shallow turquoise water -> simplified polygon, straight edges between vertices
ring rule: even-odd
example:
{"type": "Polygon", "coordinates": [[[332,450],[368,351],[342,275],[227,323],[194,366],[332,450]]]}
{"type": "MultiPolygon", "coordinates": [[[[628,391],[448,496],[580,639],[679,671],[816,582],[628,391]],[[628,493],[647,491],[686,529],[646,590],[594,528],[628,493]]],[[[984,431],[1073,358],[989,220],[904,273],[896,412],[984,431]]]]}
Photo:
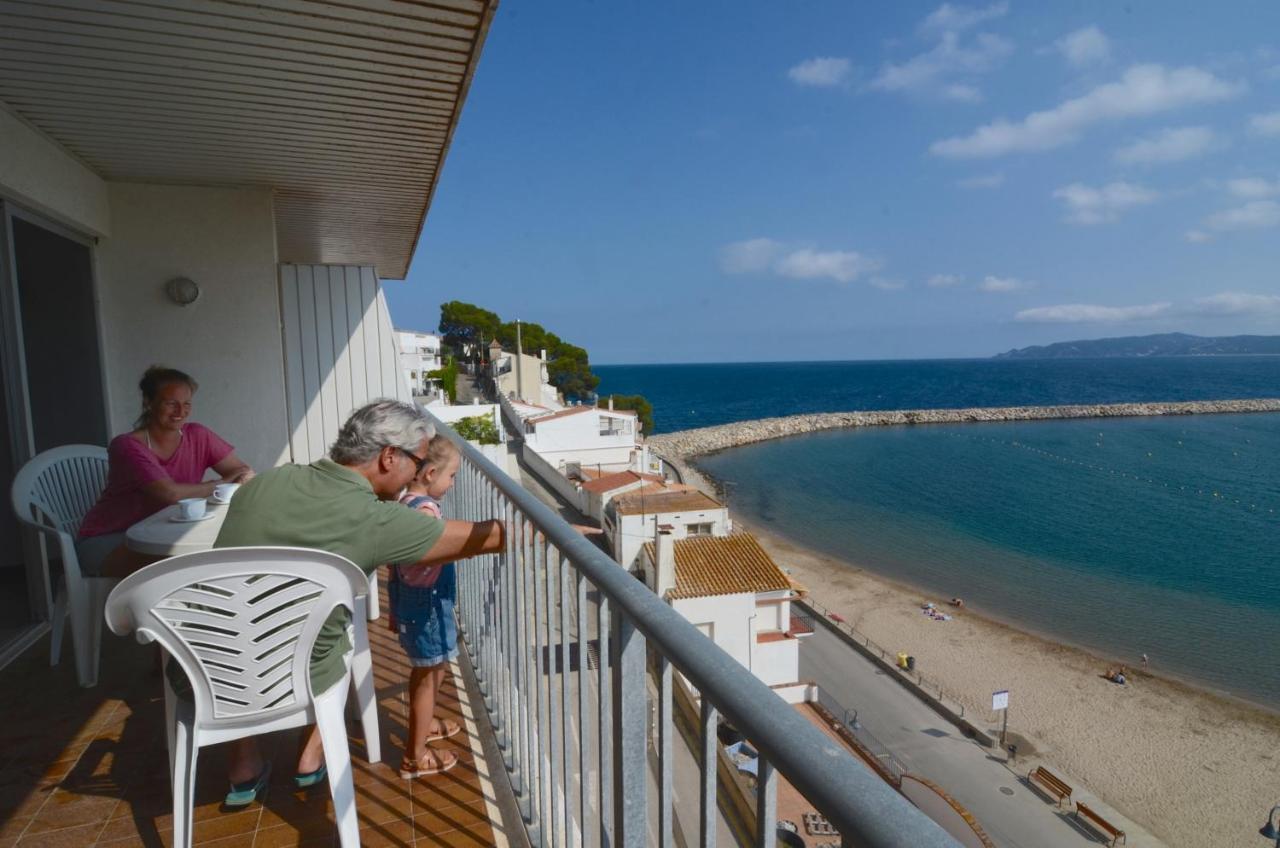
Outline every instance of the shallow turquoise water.
{"type": "Polygon", "coordinates": [[[742,447],[700,460],[707,471],[726,483],[734,512],[805,545],[930,590],[939,598],[961,595],[974,607],[1020,626],[1133,663],[1145,651],[1159,670],[1275,707],[1280,698],[1280,414],[926,426],[829,432],[742,447]]]}

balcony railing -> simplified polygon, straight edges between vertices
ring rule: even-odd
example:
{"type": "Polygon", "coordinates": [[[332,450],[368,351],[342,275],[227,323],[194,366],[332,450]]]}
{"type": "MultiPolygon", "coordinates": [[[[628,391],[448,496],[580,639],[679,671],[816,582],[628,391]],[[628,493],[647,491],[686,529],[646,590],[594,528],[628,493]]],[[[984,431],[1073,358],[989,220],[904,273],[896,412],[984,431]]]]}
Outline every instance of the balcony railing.
{"type": "Polygon", "coordinates": [[[463,451],[463,463],[446,503],[448,517],[470,520],[501,518],[509,527],[506,553],[484,557],[457,570],[462,632],[532,845],[643,846],[652,803],[658,844],[673,845],[674,728],[673,723],[673,670],[683,675],[701,696],[699,845],[715,845],[717,816],[717,724],[723,714],[760,753],[756,801],[755,846],[775,845],[777,774],[781,774],[840,831],[843,846],[953,846],[957,844],[939,827],[803,717],[619,565],[447,427],[436,423],[463,451]],[[650,670],[656,680],[656,798],[649,798],[650,670]]]}

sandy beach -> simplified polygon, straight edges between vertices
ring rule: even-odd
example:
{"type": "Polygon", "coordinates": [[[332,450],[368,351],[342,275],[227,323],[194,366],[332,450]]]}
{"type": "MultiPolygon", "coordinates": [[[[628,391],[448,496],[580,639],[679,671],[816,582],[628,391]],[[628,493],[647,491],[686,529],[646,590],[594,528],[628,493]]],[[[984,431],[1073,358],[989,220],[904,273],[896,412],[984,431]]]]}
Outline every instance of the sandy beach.
{"type": "MultiPolygon", "coordinates": [[[[1158,656],[1147,674],[1140,669],[1140,657],[1103,658],[1003,625],[970,609],[954,611],[944,601],[855,564],[833,559],[759,527],[747,527],[735,516],[735,525],[754,533],[771,555],[816,597],[868,637],[891,651],[903,650],[915,656],[919,670],[957,696],[977,725],[996,720],[990,709],[990,692],[1010,689],[1009,731],[1025,738],[1035,752],[1018,756],[1030,765],[1041,762],[1077,787],[1085,788],[1171,846],[1190,848],[1265,844],[1258,831],[1280,792],[1280,715],[1158,676],[1158,656]],[[1119,686],[1100,676],[1108,667],[1122,663],[1131,673],[1129,685],[1119,686]],[[942,606],[954,619],[940,623],[920,614],[926,600],[942,606]]],[[[713,492],[714,485],[685,464],[689,482],[713,492]]]]}

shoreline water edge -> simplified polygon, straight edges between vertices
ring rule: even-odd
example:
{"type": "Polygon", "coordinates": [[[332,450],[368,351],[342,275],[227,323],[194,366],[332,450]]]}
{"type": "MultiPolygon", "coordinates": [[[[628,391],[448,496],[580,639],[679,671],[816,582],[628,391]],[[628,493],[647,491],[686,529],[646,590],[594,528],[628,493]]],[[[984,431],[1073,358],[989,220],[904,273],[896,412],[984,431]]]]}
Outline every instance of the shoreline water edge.
{"type": "MultiPolygon", "coordinates": [[[[809,549],[802,542],[735,517],[735,525],[756,535],[765,549],[827,608],[881,646],[914,654],[920,669],[961,703],[979,726],[995,727],[989,692],[1008,687],[1016,692],[1010,707],[1010,728],[1020,739],[1019,761],[1031,766],[1042,761],[1089,790],[1170,846],[1212,846],[1246,844],[1257,838],[1257,821],[1273,802],[1275,758],[1280,749],[1280,711],[1141,667],[1138,657],[1106,657],[1003,622],[998,617],[966,607],[943,629],[919,612],[921,603],[946,600],[875,569],[874,564],[852,562],[809,549]],[[1130,685],[1118,686],[1102,677],[1104,669],[1122,664],[1130,671],[1130,685]]],[[[1280,411],[1280,399],[1261,400],[812,414],[734,423],[652,436],[647,445],[677,469],[684,481],[724,500],[724,489],[697,464],[697,457],[765,440],[844,427],[1280,411]]]]}

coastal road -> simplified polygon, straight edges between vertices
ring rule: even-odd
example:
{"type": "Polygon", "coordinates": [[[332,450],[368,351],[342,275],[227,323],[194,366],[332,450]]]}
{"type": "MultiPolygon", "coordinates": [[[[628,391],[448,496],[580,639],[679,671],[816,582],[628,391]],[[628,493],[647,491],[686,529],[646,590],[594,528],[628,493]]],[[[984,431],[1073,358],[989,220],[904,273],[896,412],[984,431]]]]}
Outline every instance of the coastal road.
{"type": "Polygon", "coordinates": [[[800,679],[812,680],[849,710],[857,709],[857,722],[883,743],[910,772],[931,779],[966,807],[977,819],[999,848],[1078,848],[1099,844],[1054,806],[1032,790],[992,752],[970,740],[886,674],[819,624],[814,633],[800,644],[800,679]]]}

